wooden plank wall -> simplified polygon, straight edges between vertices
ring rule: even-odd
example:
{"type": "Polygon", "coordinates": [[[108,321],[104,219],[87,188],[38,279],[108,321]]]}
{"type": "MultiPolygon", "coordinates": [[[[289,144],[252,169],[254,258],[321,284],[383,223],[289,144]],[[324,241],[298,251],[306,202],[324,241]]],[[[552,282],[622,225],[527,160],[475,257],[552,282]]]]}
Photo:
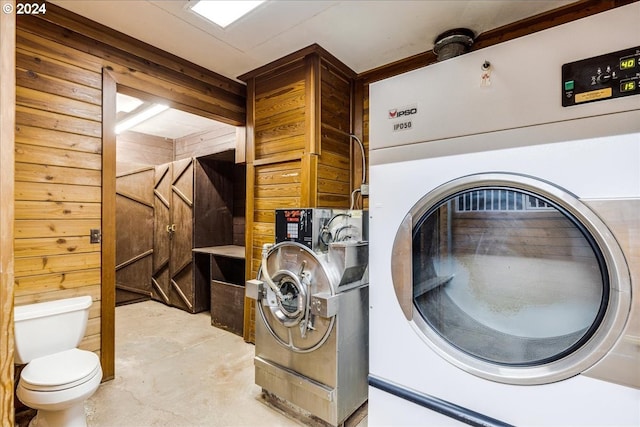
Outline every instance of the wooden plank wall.
{"type": "Polygon", "coordinates": [[[222,123],[211,129],[176,139],[174,143],[175,149],[175,160],[178,160],[190,157],[198,157],[236,149],[236,144],[237,140],[236,133],[236,127],[222,123]]]}
{"type": "Polygon", "coordinates": [[[245,218],[246,204],[246,167],[243,165],[236,165],[233,172],[234,176],[233,181],[233,189],[234,193],[233,198],[233,234],[232,245],[244,246],[245,242],[245,226],[246,222],[245,218]]]}
{"type": "MultiPolygon", "coordinates": [[[[260,266],[263,244],[275,242],[275,210],[283,208],[310,207],[331,207],[348,208],[351,188],[350,161],[350,135],[352,126],[353,84],[355,74],[318,45],[312,45],[241,77],[248,82],[247,165],[246,278],[256,277],[260,266]]],[[[254,341],[254,302],[246,299],[244,336],[247,341],[254,341]]]]}
{"type": "MultiPolygon", "coordinates": [[[[13,245],[14,223],[14,143],[15,109],[15,14],[4,13],[0,15],[0,172],[0,329],[0,426],[12,426],[14,422],[14,367],[13,363],[14,353],[13,325],[14,289],[14,260],[13,245]]],[[[4,8],[10,6],[15,10],[15,1],[10,0],[3,3],[4,8]]]]}
{"type": "Polygon", "coordinates": [[[245,122],[245,90],[242,85],[49,3],[46,15],[17,17],[16,172],[15,180],[16,204],[15,250],[16,254],[15,300],[17,304],[53,299],[88,293],[94,299],[87,336],[81,346],[100,353],[105,379],[114,378],[114,325],[115,257],[115,225],[110,223],[115,216],[115,137],[112,130],[115,125],[115,90],[126,89],[128,94],[164,97],[172,107],[241,127],[245,122]],[[102,229],[103,245],[89,243],[89,228],[102,229]],[[103,87],[103,75],[109,75],[110,83],[103,87]],[[102,112],[104,106],[111,106],[113,111],[102,112]],[[103,300],[110,301],[104,306],[100,305],[103,300]]]}
{"type": "Polygon", "coordinates": [[[89,244],[89,229],[101,229],[101,204],[102,62],[96,58],[46,39],[19,26],[17,32],[16,59],[17,86],[16,90],[15,205],[15,304],[23,304],[81,295],[90,295],[93,299],[87,333],[80,348],[100,352],[101,277],[100,244],[89,244]]]}
{"type": "Polygon", "coordinates": [[[174,140],[132,131],[127,131],[116,136],[116,158],[118,163],[129,163],[145,165],[158,165],[170,162],[174,160],[174,140]]]}
{"type": "Polygon", "coordinates": [[[352,81],[333,67],[326,61],[322,61],[320,67],[321,74],[320,101],[321,143],[317,169],[317,206],[342,208],[350,206],[351,180],[350,144],[351,140],[349,136],[351,129],[352,81]]]}
{"type": "Polygon", "coordinates": [[[117,136],[117,162],[121,162],[148,165],[158,165],[176,160],[210,155],[236,149],[237,141],[237,130],[235,126],[220,123],[215,128],[176,139],[171,139],[130,131],[125,132],[117,136]]]}

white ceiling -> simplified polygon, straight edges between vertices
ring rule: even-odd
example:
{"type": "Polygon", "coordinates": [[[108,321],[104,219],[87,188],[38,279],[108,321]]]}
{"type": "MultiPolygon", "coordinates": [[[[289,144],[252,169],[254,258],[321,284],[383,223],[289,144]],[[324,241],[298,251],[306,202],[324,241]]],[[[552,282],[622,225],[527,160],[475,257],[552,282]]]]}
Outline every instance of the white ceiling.
{"type": "Polygon", "coordinates": [[[316,42],[357,73],[367,71],[432,49],[434,40],[438,34],[453,28],[467,27],[477,34],[574,2],[569,0],[418,0],[411,1],[359,0],[340,1],[320,0],[269,0],[252,12],[224,29],[198,16],[189,9],[190,0],[50,0],[50,2],[232,79],[316,42]]]}
{"type": "MultiPolygon", "coordinates": [[[[576,0],[372,0],[268,0],[251,13],[223,29],[193,13],[188,7],[195,0],[49,0],[50,2],[234,80],[241,75],[317,42],[358,74],[432,49],[435,38],[444,31],[461,27],[469,28],[477,34],[574,2],[576,0]]],[[[169,110],[131,129],[135,131],[173,139],[207,130],[222,124],[175,110],[169,110]]]]}

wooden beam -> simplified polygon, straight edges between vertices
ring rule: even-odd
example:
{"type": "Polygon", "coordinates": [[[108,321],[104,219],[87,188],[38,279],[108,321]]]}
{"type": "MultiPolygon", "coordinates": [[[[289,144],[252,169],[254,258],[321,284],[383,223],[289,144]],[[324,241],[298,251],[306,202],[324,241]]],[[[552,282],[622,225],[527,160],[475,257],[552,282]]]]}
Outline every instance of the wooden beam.
{"type": "MultiPolygon", "coordinates": [[[[148,44],[77,14],[51,3],[47,3],[47,13],[37,16],[43,21],[48,21],[68,30],[65,34],[65,38],[71,38],[70,31],[90,39],[92,43],[83,43],[80,49],[97,56],[95,50],[99,49],[120,56],[123,51],[129,59],[133,56],[144,60],[147,64],[147,68],[165,68],[181,75],[206,82],[212,89],[230,93],[244,97],[245,89],[243,85],[235,81],[148,44]]],[[[33,15],[26,18],[35,21],[33,15]]],[[[43,22],[36,24],[41,26],[43,22]]]]}
{"type": "MultiPolygon", "coordinates": [[[[158,82],[166,81],[185,88],[184,92],[199,94],[200,104],[194,107],[191,101],[181,102],[182,106],[199,110],[193,112],[233,125],[245,125],[246,87],[242,84],[149,45],[52,4],[47,3],[47,14],[18,18],[18,27],[23,30],[92,56],[102,61],[102,66],[111,66],[115,72],[123,74],[120,79],[132,78],[136,81],[141,80],[158,82]]],[[[168,99],[177,103],[176,95],[168,99]]],[[[119,83],[127,85],[124,81],[119,83]]]]}
{"type": "Polygon", "coordinates": [[[14,425],[14,347],[13,330],[14,284],[14,254],[13,249],[14,229],[14,152],[15,106],[16,75],[15,44],[16,22],[14,13],[6,13],[7,8],[15,9],[15,0],[3,1],[4,13],[0,13],[0,84],[0,207],[0,276],[0,344],[0,426],[10,426],[14,425]]]}
{"type": "Polygon", "coordinates": [[[101,362],[103,373],[103,380],[113,379],[115,375],[115,289],[116,255],[115,251],[116,233],[115,213],[116,207],[116,137],[115,133],[117,84],[115,79],[106,68],[103,72],[102,149],[102,214],[101,291],[101,362]]]}

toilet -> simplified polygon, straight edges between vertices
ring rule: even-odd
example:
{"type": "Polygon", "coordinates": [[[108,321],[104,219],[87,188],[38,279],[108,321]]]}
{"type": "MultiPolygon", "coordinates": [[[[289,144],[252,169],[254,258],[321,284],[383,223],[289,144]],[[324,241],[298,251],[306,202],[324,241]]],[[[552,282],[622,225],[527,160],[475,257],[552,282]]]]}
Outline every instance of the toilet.
{"type": "Polygon", "coordinates": [[[17,388],[17,398],[27,406],[37,410],[37,415],[31,422],[30,427],[87,427],[84,403],[97,389],[102,379],[102,371],[99,359],[95,353],[77,348],[84,336],[88,320],[89,309],[92,303],[91,296],[84,296],[20,306],[14,308],[15,348],[15,364],[27,364],[21,373],[17,388]]]}

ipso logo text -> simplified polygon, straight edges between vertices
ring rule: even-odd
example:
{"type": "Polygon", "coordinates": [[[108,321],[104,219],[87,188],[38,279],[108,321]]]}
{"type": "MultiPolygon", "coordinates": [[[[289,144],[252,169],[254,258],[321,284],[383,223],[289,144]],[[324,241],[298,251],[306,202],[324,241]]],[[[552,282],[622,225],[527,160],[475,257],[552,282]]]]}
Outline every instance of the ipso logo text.
{"type": "Polygon", "coordinates": [[[390,109],[388,118],[391,119],[395,119],[409,116],[417,114],[418,110],[416,105],[410,105],[412,106],[408,106],[395,109],[390,109]]]}

